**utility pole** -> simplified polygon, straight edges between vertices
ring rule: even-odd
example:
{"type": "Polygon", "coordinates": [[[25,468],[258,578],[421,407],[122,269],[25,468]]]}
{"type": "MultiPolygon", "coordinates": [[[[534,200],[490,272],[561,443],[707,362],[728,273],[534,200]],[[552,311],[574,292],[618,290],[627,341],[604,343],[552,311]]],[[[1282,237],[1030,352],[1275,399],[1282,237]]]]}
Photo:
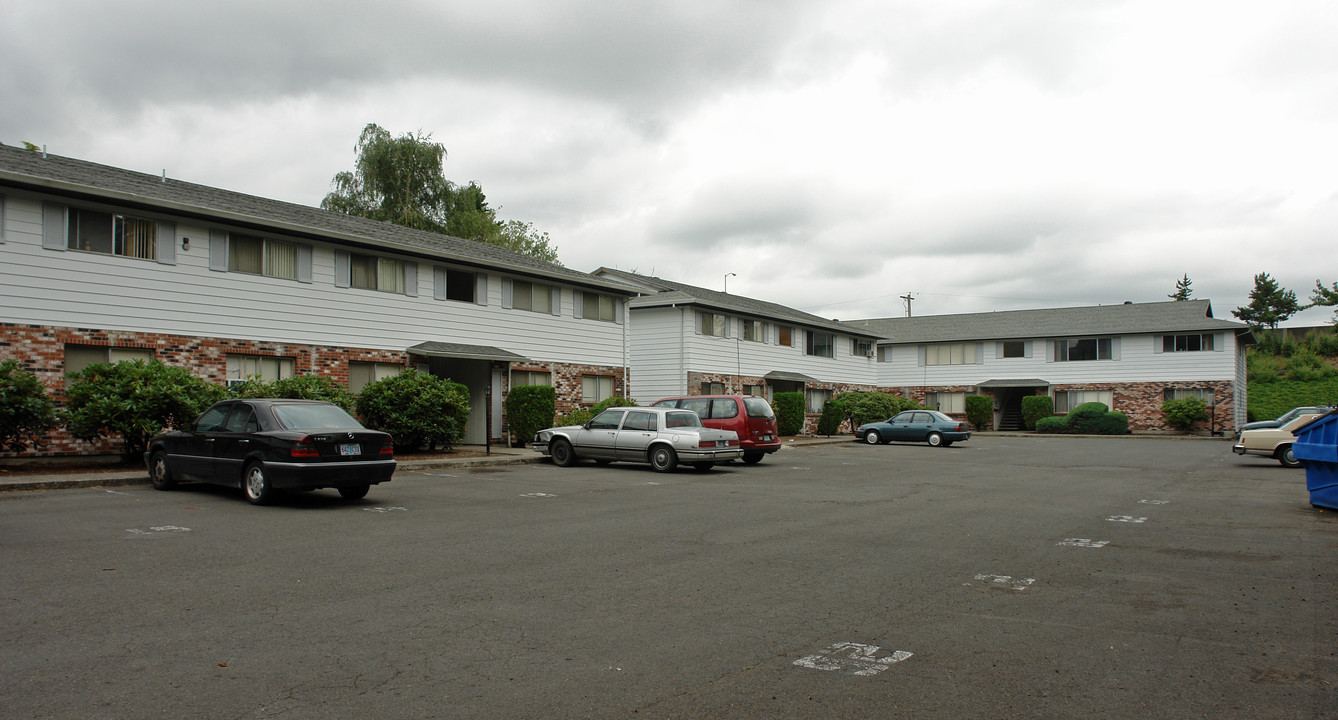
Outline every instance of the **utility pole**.
{"type": "Polygon", "coordinates": [[[906,311],[906,317],[912,317],[912,309],[913,293],[909,291],[907,294],[899,297],[905,301],[906,311]]]}

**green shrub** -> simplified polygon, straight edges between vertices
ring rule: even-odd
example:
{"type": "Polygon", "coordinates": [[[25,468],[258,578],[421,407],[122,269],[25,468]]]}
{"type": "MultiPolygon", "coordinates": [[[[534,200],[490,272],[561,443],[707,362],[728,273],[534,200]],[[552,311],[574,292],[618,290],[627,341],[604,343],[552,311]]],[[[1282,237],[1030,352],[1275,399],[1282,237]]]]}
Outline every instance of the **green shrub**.
{"type": "Polygon", "coordinates": [[[543,385],[526,385],[511,388],[505,400],[505,410],[512,435],[521,444],[528,443],[538,431],[550,427],[553,422],[556,411],[555,392],[554,387],[543,385]]]}
{"type": "Polygon", "coordinates": [[[850,417],[852,425],[856,427],[865,423],[884,421],[905,409],[920,406],[907,398],[880,392],[859,393],[848,405],[847,413],[850,417]]]}
{"type": "Polygon", "coordinates": [[[316,375],[303,375],[281,379],[271,383],[254,377],[233,385],[228,389],[231,396],[242,398],[274,398],[319,400],[333,403],[350,412],[356,407],[356,397],[332,378],[316,375]]]}
{"type": "Polygon", "coordinates": [[[553,422],[553,426],[558,427],[583,425],[591,420],[595,416],[589,410],[577,408],[568,413],[556,417],[553,422]]]}
{"type": "Polygon", "coordinates": [[[365,425],[391,434],[397,447],[407,450],[448,448],[461,441],[470,411],[470,398],[467,386],[409,369],[398,374],[368,384],[357,397],[356,409],[365,425]]]}
{"type": "Polygon", "coordinates": [[[45,446],[45,437],[57,424],[57,414],[54,401],[50,397],[45,387],[34,373],[22,368],[16,360],[11,359],[0,362],[0,449],[16,453],[22,452],[30,445],[38,451],[45,446]]]}
{"type": "Polygon", "coordinates": [[[1247,356],[1247,377],[1249,382],[1268,383],[1275,382],[1281,379],[1287,363],[1281,357],[1250,352],[1247,356]]]}
{"type": "Polygon", "coordinates": [[[1162,406],[1162,411],[1166,424],[1173,428],[1183,431],[1187,431],[1195,424],[1209,419],[1208,406],[1204,401],[1196,397],[1186,397],[1180,399],[1165,401],[1162,406]]]}
{"type": "Polygon", "coordinates": [[[1248,413],[1255,419],[1269,419],[1276,418],[1294,407],[1312,405],[1338,405],[1338,378],[1331,377],[1305,382],[1289,379],[1283,379],[1267,383],[1254,382],[1252,377],[1247,389],[1248,405],[1248,413]]]}
{"type": "Polygon", "coordinates": [[[1060,434],[1068,432],[1067,424],[1065,418],[1056,416],[1048,416],[1037,419],[1034,430],[1038,433],[1043,433],[1060,434]]]}
{"type": "Polygon", "coordinates": [[[1069,412],[1065,418],[1068,432],[1076,434],[1100,434],[1098,430],[1100,426],[1101,419],[1109,410],[1108,406],[1099,402],[1091,402],[1081,404],[1069,412]]]}
{"type": "Polygon", "coordinates": [[[597,403],[590,408],[591,417],[597,416],[600,413],[610,408],[621,407],[636,407],[637,403],[635,400],[621,396],[615,395],[597,403]]]}
{"type": "Polygon", "coordinates": [[[805,398],[803,392],[783,392],[774,394],[774,409],[777,417],[778,433],[783,436],[790,436],[797,435],[803,432],[806,414],[805,409],[805,398]]]}
{"type": "Polygon", "coordinates": [[[1326,357],[1338,357],[1338,334],[1331,332],[1323,332],[1311,336],[1310,347],[1311,351],[1318,355],[1326,357]]]}
{"type": "Polygon", "coordinates": [[[817,423],[817,433],[828,437],[839,432],[840,426],[845,418],[844,409],[848,403],[838,401],[836,397],[827,401],[817,423]]]}
{"type": "Polygon", "coordinates": [[[993,401],[990,397],[982,395],[967,395],[965,399],[965,412],[967,420],[978,430],[993,428],[993,401]]]}
{"type": "Polygon", "coordinates": [[[1128,417],[1124,413],[1116,412],[1108,412],[1098,419],[1094,425],[1095,429],[1092,434],[1106,435],[1121,435],[1128,434],[1128,417]]]}
{"type": "Polygon", "coordinates": [[[1037,424],[1039,420],[1054,416],[1053,398],[1047,395],[1034,395],[1023,397],[1021,403],[1021,412],[1026,430],[1038,430],[1037,424]]]}
{"type": "Polygon", "coordinates": [[[191,421],[205,408],[228,395],[223,387],[194,376],[185,368],[168,366],[157,360],[137,361],[92,364],[80,372],[71,374],[63,418],[69,432],[76,438],[89,440],[121,434],[125,453],[130,459],[143,453],[149,438],[166,427],[191,421]]]}

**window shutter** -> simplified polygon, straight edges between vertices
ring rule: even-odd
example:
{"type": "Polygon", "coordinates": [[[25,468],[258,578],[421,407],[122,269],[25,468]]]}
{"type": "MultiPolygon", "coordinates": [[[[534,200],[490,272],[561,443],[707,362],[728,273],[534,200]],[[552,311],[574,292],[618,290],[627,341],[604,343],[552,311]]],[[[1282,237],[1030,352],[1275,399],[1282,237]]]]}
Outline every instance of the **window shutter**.
{"type": "Polygon", "coordinates": [[[1004,348],[1004,342],[995,342],[995,358],[1003,358],[1005,353],[1004,348]]]}
{"type": "Polygon", "coordinates": [[[624,300],[619,298],[614,298],[615,319],[615,323],[620,325],[624,323],[624,300]]]}
{"type": "Polygon", "coordinates": [[[446,268],[439,266],[433,266],[433,296],[435,300],[446,300],[446,285],[447,281],[446,268]]]}
{"type": "Polygon", "coordinates": [[[209,232],[209,270],[226,272],[228,268],[228,233],[222,230],[212,229],[209,232]]]}
{"type": "Polygon", "coordinates": [[[502,307],[506,309],[513,309],[513,282],[511,278],[502,278],[502,307]]]}
{"type": "Polygon", "coordinates": [[[1120,347],[1121,341],[1120,337],[1111,338],[1111,359],[1117,361],[1121,359],[1121,351],[1120,347]]]}
{"type": "Polygon", "coordinates": [[[705,320],[705,316],[703,312],[699,311],[695,313],[694,330],[695,334],[700,335],[702,334],[702,330],[705,320]]]}
{"type": "Polygon", "coordinates": [[[1055,361],[1055,352],[1054,345],[1055,341],[1046,339],[1045,362],[1050,363],[1055,361]]]}
{"type": "Polygon", "coordinates": [[[976,364],[980,365],[984,364],[984,343],[983,342],[979,343],[976,343],[976,364]]]}
{"type": "Polygon", "coordinates": [[[6,200],[5,196],[0,195],[0,243],[5,243],[5,224],[4,220],[5,216],[5,208],[6,200]]]}
{"type": "Polygon", "coordinates": [[[918,366],[922,367],[926,366],[926,346],[920,344],[917,348],[917,360],[918,366]]]}
{"type": "Polygon", "coordinates": [[[334,283],[336,287],[343,288],[347,288],[351,286],[351,261],[349,252],[342,250],[335,250],[334,254],[335,266],[335,276],[334,283]]]}
{"type": "Polygon", "coordinates": [[[66,247],[66,225],[65,206],[50,202],[44,202],[42,208],[42,244],[44,249],[64,251],[66,247]]]}
{"type": "Polygon", "coordinates": [[[1028,358],[1032,358],[1034,353],[1033,348],[1033,341],[1024,341],[1024,357],[1028,358]]]}
{"type": "Polygon", "coordinates": [[[404,264],[404,272],[405,294],[410,297],[418,297],[418,282],[417,263],[412,261],[406,261],[404,264]]]}
{"type": "Polygon", "coordinates": [[[579,319],[584,317],[584,293],[581,291],[574,291],[573,295],[574,307],[574,311],[573,316],[579,319]]]}
{"type": "Polygon", "coordinates": [[[484,306],[488,305],[487,288],[487,275],[483,273],[477,273],[475,276],[475,303],[484,306]]]}
{"type": "Polygon", "coordinates": [[[550,295],[551,300],[550,304],[551,314],[555,316],[561,316],[561,292],[560,288],[556,286],[551,286],[550,295]]]}
{"type": "Polygon", "coordinates": [[[1153,335],[1154,346],[1153,349],[1154,354],[1159,354],[1164,352],[1164,336],[1160,335],[1153,335]]]}
{"type": "Polygon", "coordinates": [[[1224,339],[1222,333],[1212,333],[1214,349],[1215,352],[1222,352],[1224,349],[1224,339]]]}
{"type": "Polygon", "coordinates": [[[297,244],[297,257],[296,278],[298,282],[305,283],[313,283],[313,247],[308,244],[297,244]]]}
{"type": "Polygon", "coordinates": [[[175,223],[164,221],[157,222],[155,245],[155,259],[159,264],[176,265],[176,257],[175,252],[176,244],[175,223]]]}

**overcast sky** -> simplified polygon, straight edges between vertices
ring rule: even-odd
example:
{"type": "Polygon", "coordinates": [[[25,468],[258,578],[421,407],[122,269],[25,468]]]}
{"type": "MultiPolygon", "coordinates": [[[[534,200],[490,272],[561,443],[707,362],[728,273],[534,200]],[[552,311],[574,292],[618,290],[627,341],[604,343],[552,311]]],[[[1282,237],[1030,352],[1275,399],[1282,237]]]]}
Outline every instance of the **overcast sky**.
{"type": "MultiPolygon", "coordinates": [[[[742,294],[841,319],[904,316],[902,296],[912,292],[914,315],[1166,300],[1184,273],[1221,319],[1246,301],[1256,273],[1267,272],[1306,302],[1317,280],[1338,281],[1338,7],[1334,0],[675,0],[668,2],[521,0],[362,3],[7,0],[0,13],[0,143],[45,145],[52,153],[303,204],[318,205],[336,172],[353,168],[356,137],[372,121],[396,134],[422,130],[448,149],[447,178],[478,182],[503,218],[526,220],[550,234],[566,267],[588,271],[607,265],[712,288],[742,294]]],[[[1299,314],[1288,325],[1324,324],[1333,312],[1322,307],[1299,314]]]]}

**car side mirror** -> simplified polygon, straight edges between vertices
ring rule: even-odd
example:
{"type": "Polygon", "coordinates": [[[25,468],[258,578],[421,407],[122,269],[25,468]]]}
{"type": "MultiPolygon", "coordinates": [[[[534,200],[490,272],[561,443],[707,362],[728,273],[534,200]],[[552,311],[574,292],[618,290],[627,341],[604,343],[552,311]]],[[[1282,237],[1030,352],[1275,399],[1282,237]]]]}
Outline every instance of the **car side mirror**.
{"type": "Polygon", "coordinates": [[[594,420],[591,420],[582,425],[583,429],[590,430],[592,425],[593,421],[594,420]]]}

